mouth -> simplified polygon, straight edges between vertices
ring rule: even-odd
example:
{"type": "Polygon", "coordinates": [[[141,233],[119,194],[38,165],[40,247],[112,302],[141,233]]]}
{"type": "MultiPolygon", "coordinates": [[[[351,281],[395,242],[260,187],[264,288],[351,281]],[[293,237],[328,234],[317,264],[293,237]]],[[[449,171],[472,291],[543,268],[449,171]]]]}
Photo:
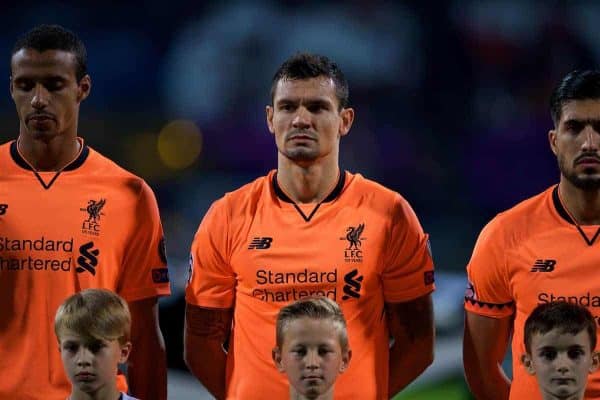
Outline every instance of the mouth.
{"type": "Polygon", "coordinates": [[[305,132],[295,132],[290,135],[289,136],[287,140],[290,141],[294,140],[305,141],[316,141],[316,135],[305,132]]]}
{"type": "Polygon", "coordinates": [[[50,114],[33,114],[28,116],[27,115],[26,121],[28,122],[30,121],[38,123],[46,122],[51,120],[55,120],[54,116],[50,114]]]}
{"type": "Polygon", "coordinates": [[[75,379],[78,381],[85,382],[95,379],[95,374],[88,372],[80,372],[75,375],[75,379]]]}
{"type": "Polygon", "coordinates": [[[575,379],[571,378],[555,378],[551,380],[553,381],[552,382],[558,385],[566,385],[573,384],[575,383],[575,379]]]}
{"type": "Polygon", "coordinates": [[[575,165],[592,166],[599,166],[600,164],[600,157],[594,156],[584,156],[579,158],[575,161],[575,165]]]}

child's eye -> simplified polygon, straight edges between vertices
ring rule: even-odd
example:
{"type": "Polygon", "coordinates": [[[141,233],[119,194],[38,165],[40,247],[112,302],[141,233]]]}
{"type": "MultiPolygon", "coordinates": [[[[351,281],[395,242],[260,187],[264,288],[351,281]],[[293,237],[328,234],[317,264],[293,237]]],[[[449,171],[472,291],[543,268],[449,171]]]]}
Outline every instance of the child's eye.
{"type": "Polygon", "coordinates": [[[569,349],[568,354],[569,358],[572,359],[576,359],[584,355],[584,352],[580,349],[569,349]]]}
{"type": "Polygon", "coordinates": [[[78,348],[79,347],[75,344],[72,344],[71,343],[63,345],[63,349],[69,352],[77,352],[78,348]]]}
{"type": "Polygon", "coordinates": [[[293,350],[293,353],[297,354],[298,356],[302,356],[306,355],[306,349],[302,348],[298,348],[293,350]]]}
{"type": "Polygon", "coordinates": [[[91,352],[95,354],[99,352],[101,349],[105,347],[105,344],[102,342],[98,341],[98,342],[91,343],[88,347],[91,352]]]}
{"type": "Polygon", "coordinates": [[[557,354],[555,350],[543,350],[540,354],[541,357],[549,361],[553,360],[555,359],[557,354]]]}

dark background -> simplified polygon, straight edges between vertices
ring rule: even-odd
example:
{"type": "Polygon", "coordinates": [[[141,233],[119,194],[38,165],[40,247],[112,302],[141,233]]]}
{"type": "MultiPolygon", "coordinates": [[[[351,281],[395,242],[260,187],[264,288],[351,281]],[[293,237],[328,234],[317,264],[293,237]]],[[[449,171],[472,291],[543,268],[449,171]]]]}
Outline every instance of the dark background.
{"type": "Polygon", "coordinates": [[[295,51],[306,50],[327,55],[338,63],[349,79],[351,102],[356,111],[356,124],[341,144],[342,168],[361,173],[401,193],[412,205],[431,238],[438,276],[436,316],[441,343],[448,338],[447,348],[440,348],[435,364],[447,367],[447,373],[424,379],[425,383],[445,381],[453,377],[462,382],[460,355],[464,269],[480,228],[494,215],[558,181],[558,171],[546,137],[552,126],[548,108],[549,93],[564,75],[575,68],[595,68],[600,57],[600,3],[584,1],[342,1],[236,1],[215,2],[153,1],[115,5],[98,2],[34,2],[6,4],[0,14],[0,51],[5,61],[0,63],[0,76],[5,77],[5,95],[0,97],[0,138],[3,143],[18,136],[18,120],[8,91],[10,51],[17,37],[39,23],[58,23],[78,33],[87,46],[92,87],[91,96],[82,104],[79,131],[88,144],[148,181],[157,195],[166,234],[174,296],[161,300],[161,320],[173,371],[185,368],[182,362],[183,289],[187,273],[189,248],[196,228],[212,200],[275,167],[276,149],[265,122],[265,106],[269,101],[270,80],[277,67],[295,51]]]}

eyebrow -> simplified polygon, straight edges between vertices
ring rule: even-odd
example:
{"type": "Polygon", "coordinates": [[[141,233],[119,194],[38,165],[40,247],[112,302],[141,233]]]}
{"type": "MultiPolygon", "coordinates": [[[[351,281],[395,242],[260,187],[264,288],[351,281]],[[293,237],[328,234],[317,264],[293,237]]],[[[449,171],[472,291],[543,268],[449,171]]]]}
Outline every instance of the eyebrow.
{"type": "MultiPolygon", "coordinates": [[[[312,98],[302,101],[302,103],[309,105],[322,105],[333,106],[333,104],[329,99],[325,98],[312,98]]],[[[276,104],[296,104],[300,102],[300,98],[288,97],[286,98],[282,98],[278,100],[277,100],[276,104]]]]}

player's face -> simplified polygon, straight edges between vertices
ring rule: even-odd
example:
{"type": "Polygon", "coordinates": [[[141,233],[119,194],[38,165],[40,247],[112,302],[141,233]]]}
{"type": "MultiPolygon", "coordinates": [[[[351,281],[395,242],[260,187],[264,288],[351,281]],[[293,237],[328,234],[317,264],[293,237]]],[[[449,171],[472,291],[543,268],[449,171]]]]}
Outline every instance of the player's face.
{"type": "Polygon", "coordinates": [[[557,157],[558,163],[562,176],[577,188],[588,191],[600,189],[600,100],[574,100],[563,104],[562,115],[557,128],[549,132],[549,139],[552,150],[557,157]]]}
{"type": "Polygon", "coordinates": [[[288,324],[284,332],[284,341],[280,349],[275,349],[273,356],[279,370],[286,373],[290,384],[296,392],[310,399],[316,399],[320,396],[331,394],[333,390],[333,385],[338,374],[343,372],[347,368],[351,355],[349,351],[342,351],[339,334],[339,328],[332,320],[303,317],[292,321],[288,324]]]}
{"type": "Polygon", "coordinates": [[[340,137],[347,134],[352,124],[354,117],[354,111],[350,108],[339,109],[339,103],[335,93],[335,84],[332,79],[325,77],[318,77],[309,79],[295,80],[282,79],[277,83],[272,106],[267,106],[267,121],[270,132],[274,135],[279,153],[292,161],[300,163],[312,163],[319,159],[332,155],[337,157],[340,137]]]}
{"type": "Polygon", "coordinates": [[[593,353],[590,348],[590,339],[586,330],[574,335],[555,329],[545,334],[534,334],[531,341],[531,348],[532,354],[523,356],[523,362],[529,373],[536,375],[540,389],[545,398],[574,399],[582,398],[586,386],[588,375],[596,369],[598,362],[597,354],[593,353]]]}
{"type": "Polygon", "coordinates": [[[20,121],[20,134],[31,135],[34,139],[49,140],[66,132],[75,135],[76,133],[79,105],[89,94],[91,83],[89,76],[85,76],[78,82],[76,78],[76,59],[74,53],[58,50],[49,50],[41,52],[31,49],[22,49],[13,55],[11,62],[10,92],[15,104],[20,121]]]}
{"type": "Polygon", "coordinates": [[[131,344],[120,345],[119,340],[96,340],[90,343],[86,341],[79,335],[73,332],[67,332],[61,336],[59,348],[65,371],[75,390],[86,393],[108,392],[115,389],[116,383],[115,379],[118,364],[126,361],[130,351],[131,344]]]}

